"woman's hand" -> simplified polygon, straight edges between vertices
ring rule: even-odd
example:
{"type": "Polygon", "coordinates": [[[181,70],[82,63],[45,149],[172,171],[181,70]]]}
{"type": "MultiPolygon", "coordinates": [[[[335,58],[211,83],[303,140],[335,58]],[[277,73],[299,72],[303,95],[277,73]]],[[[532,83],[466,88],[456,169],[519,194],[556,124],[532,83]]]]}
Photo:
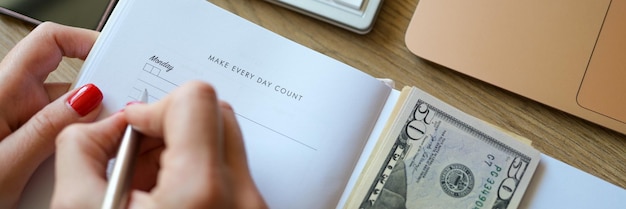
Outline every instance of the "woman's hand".
{"type": "Polygon", "coordinates": [[[84,59],[98,36],[97,32],[88,30],[69,27],[51,23],[43,23],[35,29],[14,47],[0,63],[0,193],[0,208],[9,208],[14,207],[26,183],[39,164],[51,155],[54,151],[54,140],[59,132],[66,126],[76,122],[93,121],[97,115],[102,96],[99,90],[93,85],[86,86],[77,91],[66,92],[70,84],[43,84],[49,73],[55,70],[64,56],[84,59]]]}
{"type": "Polygon", "coordinates": [[[64,130],[57,139],[56,174],[55,189],[51,208],[96,208],[101,206],[107,183],[105,175],[108,160],[114,156],[127,121],[146,136],[142,141],[128,207],[135,208],[266,208],[265,203],[258,191],[249,173],[242,136],[232,108],[228,104],[219,101],[213,88],[207,84],[200,82],[190,82],[177,89],[161,101],[151,104],[134,104],[127,106],[123,112],[119,112],[108,118],[92,124],[75,124],[64,130]]]}

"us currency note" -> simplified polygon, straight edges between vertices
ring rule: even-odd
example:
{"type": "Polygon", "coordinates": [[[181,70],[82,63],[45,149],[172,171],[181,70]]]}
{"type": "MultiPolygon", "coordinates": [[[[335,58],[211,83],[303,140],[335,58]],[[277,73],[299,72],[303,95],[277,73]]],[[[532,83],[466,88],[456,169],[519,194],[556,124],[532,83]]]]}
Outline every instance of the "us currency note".
{"type": "Polygon", "coordinates": [[[361,191],[366,191],[359,204],[361,209],[392,208],[517,208],[540,159],[540,153],[531,147],[518,141],[485,123],[462,112],[413,87],[393,126],[388,129],[386,147],[378,153],[378,163],[370,164],[367,172],[374,176],[362,183],[361,191]]]}

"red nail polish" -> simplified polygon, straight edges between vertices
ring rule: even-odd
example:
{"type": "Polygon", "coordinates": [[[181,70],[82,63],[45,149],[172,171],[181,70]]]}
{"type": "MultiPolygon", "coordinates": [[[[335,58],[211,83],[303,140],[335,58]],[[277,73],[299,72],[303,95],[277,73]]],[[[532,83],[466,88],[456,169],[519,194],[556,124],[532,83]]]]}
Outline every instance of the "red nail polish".
{"type": "Polygon", "coordinates": [[[126,102],[126,106],[137,104],[141,104],[143,102],[137,101],[131,101],[127,103],[126,102]]]}
{"type": "Polygon", "coordinates": [[[79,115],[84,116],[96,108],[101,102],[103,98],[102,92],[93,84],[86,84],[79,89],[72,95],[67,99],[67,102],[79,115]]]}

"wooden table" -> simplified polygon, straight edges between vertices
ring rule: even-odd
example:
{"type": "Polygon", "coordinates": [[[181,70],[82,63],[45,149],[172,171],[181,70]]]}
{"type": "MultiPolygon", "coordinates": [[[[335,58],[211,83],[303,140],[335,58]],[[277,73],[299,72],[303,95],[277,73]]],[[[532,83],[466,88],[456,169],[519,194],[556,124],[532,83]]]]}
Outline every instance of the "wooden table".
{"type": "MultiPolygon", "coordinates": [[[[533,141],[533,146],[542,152],[573,166],[626,189],[626,135],[615,132],[478,80],[421,59],[408,51],[404,43],[404,34],[418,0],[389,1],[384,2],[373,30],[368,35],[358,35],[317,20],[266,2],[257,0],[232,1],[228,0],[210,0],[216,4],[253,22],[292,40],[357,68],[376,77],[390,78],[396,81],[396,87],[415,86],[468,113],[533,141]]],[[[0,20],[0,55],[4,56],[12,46],[31,30],[32,26],[14,19],[2,16],[0,20]]],[[[76,76],[83,61],[73,59],[65,59],[57,71],[50,75],[48,81],[58,81],[71,82],[76,76]]]]}

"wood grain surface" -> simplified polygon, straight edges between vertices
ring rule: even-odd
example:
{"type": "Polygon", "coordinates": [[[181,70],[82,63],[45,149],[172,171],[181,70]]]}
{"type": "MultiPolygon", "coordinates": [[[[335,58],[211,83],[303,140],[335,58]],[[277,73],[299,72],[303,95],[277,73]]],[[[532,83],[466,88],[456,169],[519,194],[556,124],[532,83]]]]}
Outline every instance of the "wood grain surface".
{"type": "MultiPolygon", "coordinates": [[[[404,33],[419,0],[385,1],[372,31],[365,35],[359,35],[272,4],[258,0],[209,0],[217,5],[255,23],[298,43],[348,64],[376,77],[390,78],[394,80],[398,89],[406,85],[415,86],[472,115],[502,128],[532,140],[533,146],[541,152],[626,189],[626,136],[555,109],[422,59],[410,53],[404,43],[404,33]]],[[[31,30],[33,26],[6,16],[0,16],[0,53],[2,57],[22,38],[31,30]]],[[[83,61],[72,59],[65,59],[60,65],[58,70],[49,76],[48,82],[73,82],[83,61]]]]}

